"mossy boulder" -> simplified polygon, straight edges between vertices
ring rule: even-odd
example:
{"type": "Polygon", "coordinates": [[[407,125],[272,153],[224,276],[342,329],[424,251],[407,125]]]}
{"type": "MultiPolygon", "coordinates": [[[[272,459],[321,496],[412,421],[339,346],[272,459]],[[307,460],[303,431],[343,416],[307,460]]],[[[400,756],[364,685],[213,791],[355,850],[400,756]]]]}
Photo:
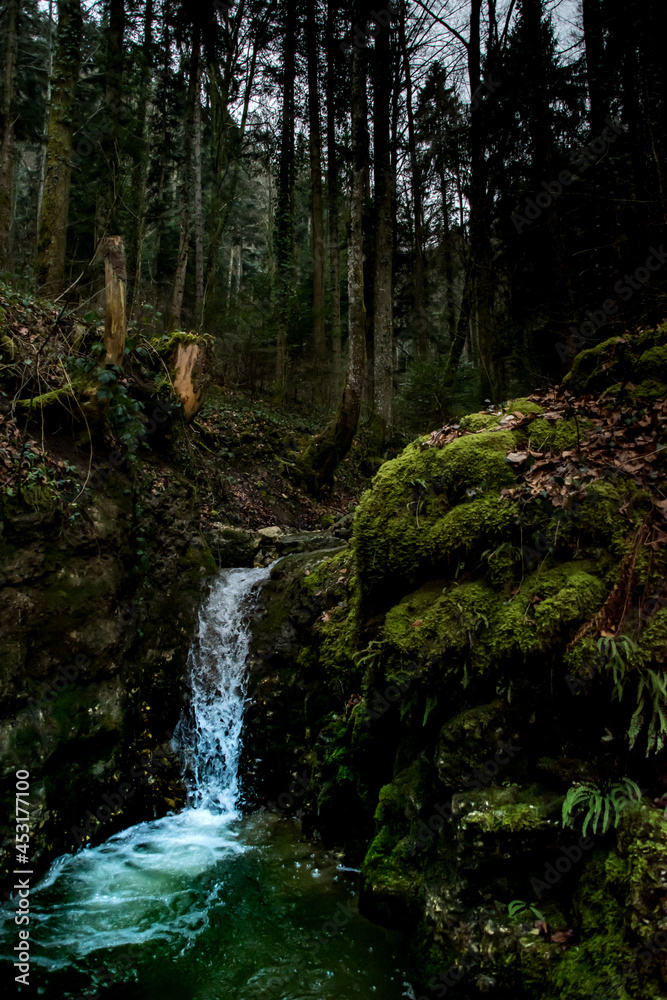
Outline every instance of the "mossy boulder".
{"type": "MultiPolygon", "coordinates": [[[[427,447],[424,441],[418,441],[409,446],[401,456],[384,464],[361,500],[355,520],[354,533],[357,570],[362,594],[403,593],[423,575],[446,563],[452,557],[452,531],[438,523],[459,504],[483,497],[515,481],[515,476],[505,457],[514,447],[515,436],[509,431],[489,431],[458,438],[443,448],[427,447]]],[[[481,541],[498,530],[498,519],[506,521],[498,501],[455,514],[456,519],[467,522],[466,528],[469,540],[474,533],[481,541]]]]}

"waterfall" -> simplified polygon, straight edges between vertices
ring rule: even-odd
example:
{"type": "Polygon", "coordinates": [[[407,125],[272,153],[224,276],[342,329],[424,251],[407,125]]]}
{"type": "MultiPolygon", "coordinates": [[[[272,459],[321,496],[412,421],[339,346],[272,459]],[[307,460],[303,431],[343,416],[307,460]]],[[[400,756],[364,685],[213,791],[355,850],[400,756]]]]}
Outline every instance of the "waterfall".
{"type": "Polygon", "coordinates": [[[226,570],[219,575],[199,616],[198,630],[189,654],[190,702],[176,731],[176,742],[184,759],[190,806],[196,809],[203,808],[222,814],[233,813],[238,795],[238,767],[247,683],[246,668],[249,640],[247,620],[252,604],[252,592],[258,582],[269,575],[269,568],[226,570]]]}
{"type": "MultiPolygon", "coordinates": [[[[353,903],[357,879],[272,813],[262,810],[241,816],[237,811],[238,773],[247,685],[246,664],[255,585],[269,574],[269,569],[238,569],[221,572],[201,610],[189,658],[190,702],[178,726],[174,742],[182,756],[189,797],[188,808],[126,828],[97,845],[56,859],[47,875],[30,891],[31,981],[42,995],[69,1000],[102,996],[149,1000],[245,1000],[281,997],[290,1000],[350,1000],[376,994],[386,1000],[404,1000],[400,947],[392,945],[385,932],[361,919],[353,903]]],[[[5,906],[0,925],[0,961],[12,965],[16,952],[15,907],[5,906]]]]}

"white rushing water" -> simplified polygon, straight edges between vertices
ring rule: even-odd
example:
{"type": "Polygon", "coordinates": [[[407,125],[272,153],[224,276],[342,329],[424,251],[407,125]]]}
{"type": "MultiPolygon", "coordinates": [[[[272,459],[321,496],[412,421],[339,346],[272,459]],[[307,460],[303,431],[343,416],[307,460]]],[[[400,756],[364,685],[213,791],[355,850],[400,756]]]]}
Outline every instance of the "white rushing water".
{"type": "Polygon", "coordinates": [[[238,768],[247,682],[246,671],[249,637],[245,619],[252,589],[262,579],[268,576],[269,569],[239,569],[221,574],[214,585],[208,601],[199,618],[198,632],[190,652],[189,671],[191,690],[190,706],[178,728],[177,734],[185,760],[191,806],[196,809],[205,808],[221,814],[234,814],[238,793],[238,768]]]}
{"type": "MultiPolygon", "coordinates": [[[[191,697],[174,739],[183,758],[189,801],[187,809],[122,830],[100,845],[57,858],[47,876],[31,891],[31,986],[38,996],[63,1000],[344,1000],[362,1000],[374,994],[388,1000],[405,998],[400,945],[359,915],[355,901],[356,876],[340,869],[336,860],[301,838],[291,824],[264,810],[243,817],[238,809],[238,772],[246,694],[247,624],[253,609],[254,587],[269,574],[269,569],[238,569],[220,573],[201,611],[189,658],[191,697]],[[324,928],[337,927],[343,914],[341,932],[330,938],[324,928]]],[[[10,965],[16,940],[15,910],[5,906],[0,934],[0,960],[10,965]]]]}
{"type": "Polygon", "coordinates": [[[101,949],[161,939],[193,941],[208,922],[208,908],[218,889],[212,882],[210,890],[194,894],[191,887],[219,862],[245,851],[238,839],[237,823],[238,772],[246,688],[245,666],[249,639],[247,622],[255,586],[270,573],[268,568],[225,570],[217,578],[199,614],[198,630],[189,655],[191,700],[177,731],[177,743],[184,759],[190,806],[181,813],[138,824],[116,834],[99,846],[59,858],[34,893],[35,904],[52,889],[63,893],[57,907],[47,906],[39,916],[43,940],[50,939],[46,964],[55,968],[101,949]]]}

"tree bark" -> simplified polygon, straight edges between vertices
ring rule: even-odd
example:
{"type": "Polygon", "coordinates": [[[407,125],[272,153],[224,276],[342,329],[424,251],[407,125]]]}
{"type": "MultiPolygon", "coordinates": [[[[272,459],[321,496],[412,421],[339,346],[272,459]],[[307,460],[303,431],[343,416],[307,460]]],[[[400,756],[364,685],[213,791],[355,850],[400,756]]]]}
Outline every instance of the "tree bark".
{"type": "Polygon", "coordinates": [[[201,125],[201,68],[198,60],[196,79],[196,92],[194,100],[193,128],[194,132],[194,199],[195,221],[195,309],[194,328],[200,330],[203,316],[204,288],[204,256],[203,223],[202,172],[201,125]]]}
{"type": "Polygon", "coordinates": [[[14,132],[13,105],[18,58],[18,24],[19,4],[18,0],[9,0],[4,14],[7,20],[5,58],[3,77],[3,99],[0,111],[0,266],[7,265],[10,255],[10,239],[13,217],[14,132]]]}
{"type": "Polygon", "coordinates": [[[47,51],[47,78],[46,91],[45,112],[40,159],[40,169],[38,183],[36,219],[37,219],[37,238],[39,238],[39,222],[41,215],[45,179],[49,112],[51,100],[51,84],[53,69],[53,37],[54,31],[53,0],[49,0],[48,17],[48,27],[46,39],[47,51]]]}
{"type": "Polygon", "coordinates": [[[275,401],[277,406],[282,406],[284,401],[287,361],[287,339],[293,279],[293,201],[294,179],[294,96],[296,41],[296,11],[293,3],[286,6],[286,19],[283,49],[284,82],[283,93],[281,143],[275,227],[276,291],[275,313],[276,329],[275,401]]]}
{"type": "Polygon", "coordinates": [[[393,276],[392,271],[393,257],[395,176],[392,168],[390,122],[392,86],[392,51],[390,26],[377,33],[375,45],[374,117],[374,149],[375,207],[374,328],[374,411],[378,426],[378,443],[381,448],[391,431],[393,414],[393,276]]]}
{"type": "Polygon", "coordinates": [[[336,7],[334,0],[328,0],[327,7],[326,31],[327,71],[326,83],[327,125],[327,184],[329,255],[331,318],[330,328],[334,382],[337,390],[341,374],[341,310],[340,287],[339,236],[339,198],[338,161],[336,143],[336,113],[335,92],[336,70],[336,50],[334,42],[334,22],[336,7]]]}
{"type": "Polygon", "coordinates": [[[103,205],[102,220],[102,233],[119,232],[119,209],[122,202],[122,173],[120,153],[120,127],[123,91],[125,12],[124,0],[109,0],[109,24],[107,36],[107,58],[105,92],[105,109],[108,120],[108,127],[104,134],[102,145],[102,150],[107,176],[107,187],[103,205]]]}
{"type": "Polygon", "coordinates": [[[421,172],[417,153],[413,107],[413,92],[410,62],[405,29],[405,2],[399,4],[399,32],[404,68],[406,92],[406,104],[408,128],[408,141],[410,161],[413,199],[415,251],[414,274],[414,301],[417,353],[422,357],[426,355],[428,350],[428,324],[424,306],[424,282],[422,184],[421,172]]]}
{"type": "Polygon", "coordinates": [[[315,2],[311,0],[307,5],[306,22],[308,77],[309,151],[311,191],[313,285],[312,296],[313,340],[314,355],[319,363],[323,364],[326,354],[325,325],[325,258],[323,204],[321,162],[321,137],[318,74],[318,44],[315,2]]]}
{"type": "Polygon", "coordinates": [[[189,245],[191,225],[191,198],[193,186],[193,139],[195,108],[195,101],[199,99],[197,91],[198,85],[200,46],[200,28],[194,26],[189,76],[186,119],[184,127],[183,166],[182,164],[180,191],[181,213],[178,256],[173,284],[171,308],[168,325],[170,331],[176,330],[180,327],[189,252],[189,245]]]}
{"type": "Polygon", "coordinates": [[[486,178],[481,111],[482,103],[478,95],[481,82],[480,19],[482,0],[470,0],[470,34],[467,46],[468,75],[471,100],[470,134],[471,154],[470,209],[469,229],[470,248],[458,321],[454,337],[451,342],[447,368],[453,376],[470,333],[476,304],[480,314],[480,323],[486,323],[486,309],[480,307],[480,301],[485,294],[486,274],[489,253],[487,233],[485,227],[486,178]]]}
{"type": "Polygon", "coordinates": [[[110,236],[105,239],[105,293],[106,299],[104,344],[106,349],[105,365],[123,365],[127,325],[126,316],[126,289],[127,281],[124,242],[122,236],[110,236]]]}
{"type": "Polygon", "coordinates": [[[236,125],[228,110],[229,92],[238,62],[238,36],[245,6],[242,0],[230,29],[231,39],[227,49],[227,57],[222,70],[216,60],[209,60],[208,75],[210,92],[212,189],[208,218],[209,246],[204,280],[205,314],[207,321],[211,321],[217,307],[216,298],[218,282],[219,256],[223,234],[226,230],[234,201],[239,174],[239,158],[245,130],[256,67],[259,38],[254,38],[249,67],[247,73],[242,117],[240,126],[236,125]],[[223,186],[233,160],[234,164],[227,193],[223,195],[223,186]]]}
{"type": "Polygon", "coordinates": [[[149,138],[149,112],[151,84],[151,70],[153,62],[153,25],[154,13],[153,0],[147,0],[144,21],[144,35],[142,61],[141,92],[137,131],[140,137],[140,151],[135,169],[136,213],[134,278],[130,316],[137,316],[143,288],[143,278],[142,271],[147,218],[147,192],[150,157],[149,138]]]}
{"type": "MultiPolygon", "coordinates": [[[[348,248],[348,323],[349,345],[347,376],[342,398],[333,420],[303,456],[301,467],[304,477],[311,487],[318,491],[331,484],[335,471],[348,452],[354,439],[359,421],[365,377],[365,357],[366,313],[364,299],[363,240],[363,205],[368,173],[368,142],[366,96],[366,60],[362,46],[354,45],[352,60],[351,113],[352,175],[350,198],[350,232],[348,248]]],[[[352,39],[356,39],[364,35],[368,17],[367,0],[355,0],[353,8],[352,39]]]]}
{"type": "Polygon", "coordinates": [[[80,0],[58,0],[58,18],[51,90],[51,103],[49,115],[45,178],[35,272],[44,295],[54,296],[62,289],[64,277],[71,177],[72,142],[74,129],[73,116],[75,93],[79,72],[83,23],[80,0]]]}
{"type": "Polygon", "coordinates": [[[605,51],[603,33],[601,0],[582,0],[582,4],[587,85],[590,105],[590,118],[591,126],[596,135],[602,130],[607,112],[607,96],[605,64],[605,51]]]}

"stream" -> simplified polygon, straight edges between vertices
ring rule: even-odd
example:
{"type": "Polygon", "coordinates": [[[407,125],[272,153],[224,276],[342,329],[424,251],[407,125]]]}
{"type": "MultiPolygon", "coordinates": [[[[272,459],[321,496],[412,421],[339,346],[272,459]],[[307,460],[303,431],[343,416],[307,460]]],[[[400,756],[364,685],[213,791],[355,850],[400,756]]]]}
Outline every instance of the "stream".
{"type": "MultiPolygon", "coordinates": [[[[31,986],[24,993],[61,999],[126,997],[154,1000],[333,1000],[374,995],[389,1000],[413,995],[404,973],[403,936],[374,925],[359,915],[356,903],[357,874],[340,866],[337,859],[301,836],[298,825],[263,810],[245,815],[238,809],[238,769],[246,695],[247,615],[252,610],[253,588],[270,573],[268,569],[223,570],[202,609],[189,660],[191,700],[176,732],[189,795],[187,809],[119,832],[100,845],[58,858],[31,894],[31,986]]],[[[17,939],[12,908],[4,907],[0,944],[5,964],[17,939]]]]}

